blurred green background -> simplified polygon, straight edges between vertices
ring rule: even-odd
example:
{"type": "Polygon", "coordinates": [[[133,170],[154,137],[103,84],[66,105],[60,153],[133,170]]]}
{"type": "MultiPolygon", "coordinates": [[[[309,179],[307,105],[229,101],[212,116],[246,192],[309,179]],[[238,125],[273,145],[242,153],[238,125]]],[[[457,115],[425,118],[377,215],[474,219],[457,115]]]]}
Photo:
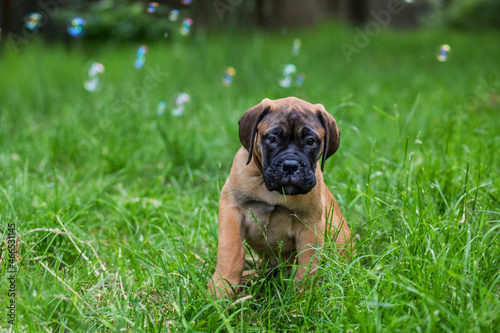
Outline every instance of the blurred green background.
{"type": "Polygon", "coordinates": [[[0,284],[0,331],[23,332],[172,332],[261,331],[276,332],[496,332],[500,327],[500,164],[498,160],[500,141],[500,55],[497,1],[269,1],[211,0],[140,2],[132,1],[2,0],[0,11],[0,284]],[[329,243],[322,252],[318,280],[304,294],[297,290],[292,279],[282,273],[272,280],[263,276],[241,293],[239,301],[215,301],[205,293],[216,264],[218,198],[239,145],[237,121],[244,111],[266,97],[274,99],[292,95],[322,105],[337,119],[342,135],[339,151],[325,162],[325,177],[354,233],[356,253],[351,263],[339,258],[329,243]],[[9,299],[8,225],[15,224],[16,317],[13,325],[5,321],[9,299]]]}

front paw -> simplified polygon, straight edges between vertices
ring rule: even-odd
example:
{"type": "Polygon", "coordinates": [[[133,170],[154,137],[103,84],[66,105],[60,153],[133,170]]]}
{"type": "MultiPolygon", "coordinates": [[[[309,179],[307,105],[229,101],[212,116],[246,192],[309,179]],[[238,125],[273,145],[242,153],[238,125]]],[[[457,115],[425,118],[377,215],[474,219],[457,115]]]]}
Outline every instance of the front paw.
{"type": "Polygon", "coordinates": [[[221,279],[216,279],[219,277],[214,276],[208,285],[208,291],[211,295],[213,297],[217,299],[227,298],[234,299],[236,295],[237,290],[236,287],[231,285],[227,280],[221,279]]]}

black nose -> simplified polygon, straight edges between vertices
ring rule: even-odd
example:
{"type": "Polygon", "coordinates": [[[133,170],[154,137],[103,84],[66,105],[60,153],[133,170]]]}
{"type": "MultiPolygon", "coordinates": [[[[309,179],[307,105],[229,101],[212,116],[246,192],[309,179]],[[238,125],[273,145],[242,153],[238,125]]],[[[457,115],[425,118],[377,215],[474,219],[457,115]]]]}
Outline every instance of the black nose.
{"type": "Polygon", "coordinates": [[[281,167],[283,172],[288,173],[295,173],[299,170],[300,164],[298,161],[294,160],[286,160],[282,162],[281,167]]]}

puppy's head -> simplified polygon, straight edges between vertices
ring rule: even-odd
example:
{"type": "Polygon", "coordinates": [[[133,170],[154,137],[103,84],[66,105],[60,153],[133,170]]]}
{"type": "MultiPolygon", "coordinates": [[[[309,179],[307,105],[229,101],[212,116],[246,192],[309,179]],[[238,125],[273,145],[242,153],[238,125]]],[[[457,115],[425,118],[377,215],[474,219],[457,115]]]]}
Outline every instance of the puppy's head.
{"type": "Polygon", "coordinates": [[[313,189],[316,184],[315,172],[317,163],[322,155],[321,169],[323,169],[325,160],[336,152],[339,146],[340,133],[335,120],[325,109],[321,104],[311,104],[303,100],[293,97],[275,100],[265,99],[260,103],[246,111],[239,121],[239,137],[242,144],[249,153],[247,164],[254,158],[262,172],[265,185],[268,190],[275,191],[288,195],[306,194],[313,189]]]}

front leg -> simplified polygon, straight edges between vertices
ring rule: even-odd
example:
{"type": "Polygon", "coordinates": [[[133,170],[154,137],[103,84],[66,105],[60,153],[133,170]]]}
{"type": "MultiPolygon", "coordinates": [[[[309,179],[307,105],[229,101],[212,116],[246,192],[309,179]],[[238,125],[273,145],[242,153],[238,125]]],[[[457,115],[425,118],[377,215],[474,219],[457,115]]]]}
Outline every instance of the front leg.
{"type": "Polygon", "coordinates": [[[230,203],[227,193],[223,190],[221,194],[221,198],[219,204],[219,237],[217,261],[217,265],[216,270],[208,286],[209,291],[219,299],[225,296],[234,297],[233,286],[239,285],[241,281],[245,260],[245,249],[242,236],[241,223],[243,216],[238,209],[230,203]]]}
{"type": "MultiPolygon", "coordinates": [[[[311,229],[311,226],[304,225],[303,230],[297,234],[296,238],[297,258],[298,268],[294,278],[301,281],[304,277],[309,266],[309,274],[316,274],[316,270],[319,263],[319,254],[317,249],[323,246],[324,242],[324,237],[321,230],[317,230],[318,226],[314,229],[311,229]]],[[[313,224],[312,228],[314,228],[313,224]]]]}

